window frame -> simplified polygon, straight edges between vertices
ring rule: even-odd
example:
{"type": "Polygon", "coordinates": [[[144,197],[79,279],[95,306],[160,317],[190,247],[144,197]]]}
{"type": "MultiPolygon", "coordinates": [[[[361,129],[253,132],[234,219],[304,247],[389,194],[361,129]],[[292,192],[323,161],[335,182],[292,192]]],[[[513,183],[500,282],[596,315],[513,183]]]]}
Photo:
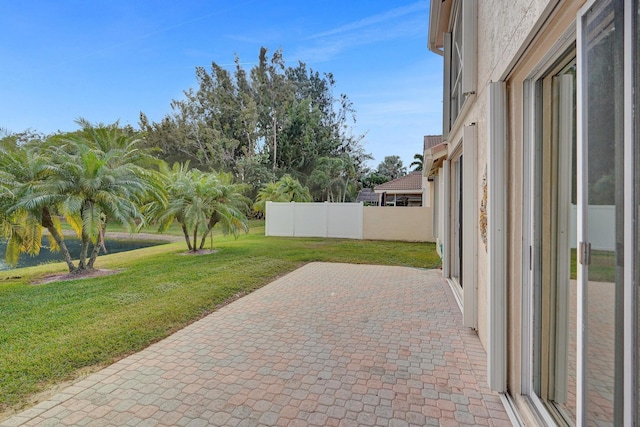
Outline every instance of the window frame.
{"type": "Polygon", "coordinates": [[[469,98],[476,93],[477,69],[477,0],[459,0],[453,8],[454,12],[451,17],[450,31],[444,34],[444,92],[443,137],[446,139],[450,132],[455,126],[459,117],[463,115],[464,108],[469,104],[469,98]]]}
{"type": "Polygon", "coordinates": [[[575,56],[576,24],[574,20],[560,39],[538,63],[523,84],[523,179],[522,204],[523,208],[522,283],[521,305],[522,312],[520,393],[525,396],[532,409],[547,425],[556,425],[559,420],[552,415],[552,410],[536,393],[533,378],[535,371],[533,352],[535,347],[540,344],[536,339],[534,316],[536,312],[534,305],[535,299],[535,279],[541,275],[540,265],[537,259],[541,258],[540,246],[533,243],[540,239],[540,229],[534,225],[542,220],[534,202],[541,197],[541,189],[535,173],[540,173],[541,145],[537,142],[542,132],[542,116],[543,102],[542,79],[549,74],[552,69],[557,68],[559,62],[565,62],[571,55],[571,51],[575,56]]]}

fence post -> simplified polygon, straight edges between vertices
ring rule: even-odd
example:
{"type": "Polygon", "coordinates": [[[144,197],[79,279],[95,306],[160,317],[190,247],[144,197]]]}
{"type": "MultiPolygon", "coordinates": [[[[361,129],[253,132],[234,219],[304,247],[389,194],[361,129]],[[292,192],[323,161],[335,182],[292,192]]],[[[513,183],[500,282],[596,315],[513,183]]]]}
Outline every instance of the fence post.
{"type": "Polygon", "coordinates": [[[296,206],[295,201],[291,201],[290,204],[292,211],[292,225],[291,223],[292,231],[292,237],[296,237],[296,226],[295,228],[296,220],[296,206]]]}

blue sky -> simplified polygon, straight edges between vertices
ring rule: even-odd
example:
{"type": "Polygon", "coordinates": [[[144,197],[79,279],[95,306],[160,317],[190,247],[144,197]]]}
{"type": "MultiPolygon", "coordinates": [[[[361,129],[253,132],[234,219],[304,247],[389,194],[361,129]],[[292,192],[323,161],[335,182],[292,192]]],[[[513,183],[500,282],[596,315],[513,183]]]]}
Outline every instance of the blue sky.
{"type": "Polygon", "coordinates": [[[76,130],[75,118],[82,117],[94,122],[131,124],[137,128],[140,111],[144,112],[151,120],[158,121],[169,112],[171,99],[180,99],[184,90],[196,86],[195,66],[209,67],[212,61],[231,67],[236,53],[247,71],[255,64],[261,45],[272,51],[281,47],[288,65],[295,66],[299,59],[316,71],[334,73],[337,93],[346,93],[352,101],[357,114],[354,134],[366,133],[364,148],[376,158],[370,164],[374,167],[387,155],[400,155],[406,166],[422,148],[422,135],[441,133],[442,58],[427,51],[428,2],[376,0],[356,1],[253,0],[185,1],[166,0],[18,1],[0,0],[0,127],[16,132],[30,129],[45,133],[76,130]]]}

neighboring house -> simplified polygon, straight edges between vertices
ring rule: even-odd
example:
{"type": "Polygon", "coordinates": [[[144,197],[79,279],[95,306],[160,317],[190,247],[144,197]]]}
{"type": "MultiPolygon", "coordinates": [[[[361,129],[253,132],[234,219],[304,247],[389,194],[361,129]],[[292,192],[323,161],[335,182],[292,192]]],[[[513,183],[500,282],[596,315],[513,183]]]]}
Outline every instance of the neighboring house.
{"type": "Polygon", "coordinates": [[[431,206],[430,202],[428,198],[430,185],[423,177],[422,171],[415,171],[408,174],[374,187],[374,192],[379,196],[379,206],[406,206],[410,207],[431,206]]]}
{"type": "Polygon", "coordinates": [[[443,271],[461,305],[465,325],[476,330],[487,352],[489,385],[501,395],[515,422],[527,425],[627,426],[640,425],[640,347],[640,117],[640,24],[640,0],[514,0],[507,2],[468,0],[430,0],[428,49],[444,57],[443,142],[424,147],[424,175],[434,180],[436,234],[443,261],[443,271]]]}
{"type": "Polygon", "coordinates": [[[379,195],[374,192],[371,188],[363,188],[358,194],[356,198],[356,203],[362,202],[366,206],[378,206],[380,201],[379,200],[379,195]]]}

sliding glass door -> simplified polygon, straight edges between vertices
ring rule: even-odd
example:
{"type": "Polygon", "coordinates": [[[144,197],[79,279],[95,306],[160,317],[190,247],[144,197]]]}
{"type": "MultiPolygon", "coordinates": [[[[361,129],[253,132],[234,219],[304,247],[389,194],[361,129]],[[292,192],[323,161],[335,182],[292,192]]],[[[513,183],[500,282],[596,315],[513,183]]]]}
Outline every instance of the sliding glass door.
{"type": "Polygon", "coordinates": [[[624,308],[625,187],[625,147],[624,0],[604,0],[595,2],[583,10],[580,23],[580,44],[578,56],[581,80],[580,91],[581,101],[579,158],[578,235],[578,318],[580,322],[578,344],[581,351],[578,363],[579,390],[578,403],[580,407],[577,420],[580,425],[623,425],[624,343],[624,308]]]}
{"type": "Polygon", "coordinates": [[[531,392],[542,409],[556,422],[574,423],[576,415],[576,316],[575,246],[576,184],[576,66],[574,54],[570,52],[548,70],[547,74],[535,82],[534,98],[538,101],[535,114],[536,128],[532,153],[532,204],[531,273],[532,321],[531,392]]]}

